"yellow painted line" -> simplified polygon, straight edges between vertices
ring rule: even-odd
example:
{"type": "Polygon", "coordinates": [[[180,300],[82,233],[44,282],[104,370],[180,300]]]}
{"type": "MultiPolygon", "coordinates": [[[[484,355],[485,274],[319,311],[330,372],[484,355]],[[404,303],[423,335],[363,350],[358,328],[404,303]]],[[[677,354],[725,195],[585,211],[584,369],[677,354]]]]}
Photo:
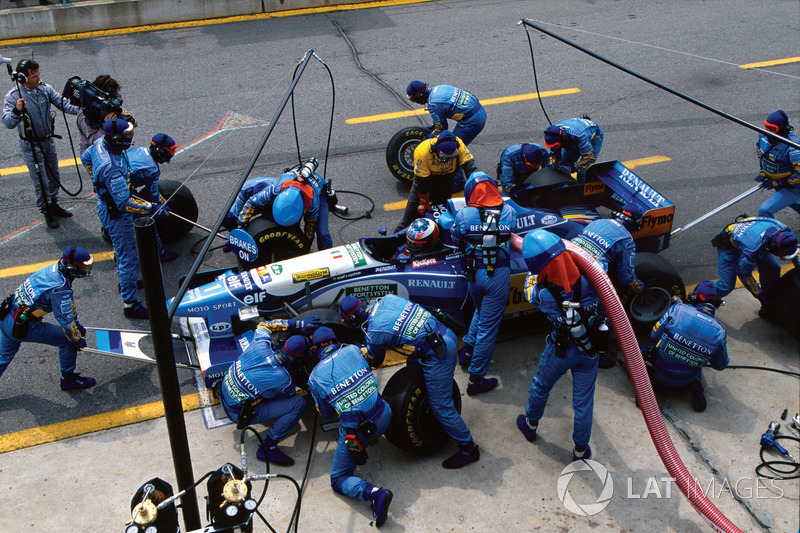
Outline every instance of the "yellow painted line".
{"type": "MultiPolygon", "coordinates": [[[[54,263],[54,260],[43,262],[0,269],[0,279],[15,276],[31,274],[45,267],[54,263]]],[[[93,255],[95,263],[103,261],[113,260],[114,256],[113,251],[96,252],[93,255]]]]}
{"type": "Polygon", "coordinates": [[[739,68],[746,69],[767,67],[786,64],[800,62],[800,56],[787,58],[768,61],[751,63],[740,65],[739,64],[739,68]]]}
{"type": "MultiPolygon", "coordinates": [[[[539,97],[547,97],[571,94],[580,92],[580,88],[569,88],[560,90],[546,91],[539,93],[530,93],[480,100],[484,107],[493,105],[509,103],[535,99],[539,97]]],[[[346,119],[344,123],[351,124],[357,124],[417,116],[427,114],[427,110],[425,108],[417,110],[411,110],[359,117],[346,119]]]]}
{"type": "MultiPolygon", "coordinates": [[[[4,453],[54,441],[61,440],[122,426],[159,418],[164,416],[163,402],[154,402],[149,404],[57,423],[8,434],[0,435],[0,453],[4,453]]],[[[209,404],[208,400],[202,399],[200,394],[190,394],[182,397],[183,411],[192,411],[209,404]]]]}
{"type": "MultiPolygon", "coordinates": [[[[10,167],[0,169],[0,176],[5,176],[19,174],[28,173],[28,167],[24,165],[20,166],[10,167]]],[[[64,159],[59,161],[59,168],[77,166],[74,158],[69,159],[64,159]]]]}
{"type": "Polygon", "coordinates": [[[315,7],[246,15],[242,15],[201,20],[147,25],[133,27],[93,31],[33,38],[29,37],[14,39],[0,40],[0,46],[28,45],[29,44],[94,38],[162,30],[198,27],[223,24],[314,14],[356,10],[431,2],[432,0],[380,0],[382,1],[367,2],[355,4],[315,7]]]}
{"type": "MultiPolygon", "coordinates": [[[[650,156],[652,157],[641,158],[622,162],[625,166],[631,169],[641,166],[662,162],[671,161],[670,157],[662,156],[650,156]]],[[[404,209],[407,203],[407,200],[394,202],[383,204],[384,211],[394,211],[404,209]]],[[[463,191],[456,196],[463,196],[463,191]]]]}

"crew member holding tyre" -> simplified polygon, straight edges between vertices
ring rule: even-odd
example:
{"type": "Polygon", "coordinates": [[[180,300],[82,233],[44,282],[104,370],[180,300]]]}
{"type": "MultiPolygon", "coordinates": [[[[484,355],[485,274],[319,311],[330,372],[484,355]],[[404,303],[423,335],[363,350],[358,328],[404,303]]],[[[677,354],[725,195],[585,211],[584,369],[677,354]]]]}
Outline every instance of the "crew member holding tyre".
{"type": "Polygon", "coordinates": [[[550,157],[550,151],[541,145],[533,143],[512,144],[502,152],[497,168],[498,181],[506,192],[511,193],[512,189],[523,184],[528,177],[544,166],[548,165],[550,157]]]}
{"type": "Polygon", "coordinates": [[[702,383],[702,368],[709,365],[716,370],[720,371],[726,368],[729,362],[727,351],[727,337],[725,329],[719,321],[714,318],[715,311],[722,303],[713,284],[709,281],[703,281],[689,294],[686,304],[682,303],[675,297],[673,306],[661,317],[650,334],[656,345],[649,350],[645,350],[648,370],[652,380],[661,385],[670,388],[689,388],[692,407],[697,412],[705,411],[707,404],[702,383]]]}
{"type": "Polygon", "coordinates": [[[138,252],[136,248],[133,224],[134,217],[143,215],[158,216],[168,216],[170,209],[165,205],[132,197],[130,189],[130,171],[125,152],[132,144],[134,125],[122,119],[109,119],[103,124],[104,135],[82,154],[81,161],[91,174],[97,197],[97,212],[102,225],[110,236],[114,250],[119,282],[120,296],[124,304],[124,317],[136,319],[149,319],[149,312],[138,300],[138,289],[137,284],[139,268],[138,252]]]}
{"type": "MultiPolygon", "coordinates": [[[[584,229],[581,234],[571,240],[585,250],[596,259],[608,274],[610,266],[615,266],[617,280],[621,285],[635,294],[641,293],[644,289],[644,284],[636,277],[635,266],[636,246],[631,233],[641,228],[641,218],[644,213],[643,209],[635,203],[628,203],[623,206],[621,211],[613,213],[613,218],[595,220],[584,229]]],[[[616,365],[616,360],[605,354],[600,353],[599,368],[610,368],[616,365]]],[[[609,330],[606,323],[605,329],[609,330]]]]}
{"type": "Polygon", "coordinates": [[[294,465],[294,460],[276,447],[297,424],[306,409],[306,398],[297,395],[291,369],[296,362],[306,358],[310,345],[308,336],[320,323],[318,318],[311,317],[303,320],[282,320],[262,321],[257,327],[252,341],[248,347],[231,366],[223,378],[220,389],[220,402],[228,415],[237,425],[237,429],[243,429],[252,424],[259,424],[274,421],[257,453],[258,459],[285,466],[294,465]],[[273,334],[282,331],[290,331],[300,333],[290,337],[278,348],[273,346],[273,334]]]}
{"type": "Polygon", "coordinates": [[[450,131],[444,130],[436,138],[423,141],[416,148],[414,152],[414,180],[410,190],[406,207],[402,219],[394,231],[398,232],[405,228],[418,216],[425,216],[426,212],[431,210],[431,206],[446,202],[452,195],[456,174],[460,169],[466,177],[477,169],[472,155],[461,140],[450,131]]]}
{"type": "MultiPolygon", "coordinates": [[[[158,133],[152,137],[150,144],[147,148],[141,147],[130,147],[125,153],[130,170],[130,181],[133,188],[143,187],[142,192],[144,199],[150,202],[165,204],[166,200],[159,192],[160,164],[169,163],[174,155],[178,145],[174,139],[165,133],[158,133]]],[[[156,231],[156,236],[160,259],[161,263],[172,261],[178,257],[178,253],[164,249],[160,236],[156,231]]]]}
{"type": "Polygon", "coordinates": [[[367,457],[366,447],[378,444],[378,438],[388,429],[392,416],[391,409],[383,399],[378,389],[378,383],[361,349],[354,345],[339,344],[334,332],[329,327],[319,327],[312,336],[312,353],[319,361],[311,372],[308,382],[310,394],[316,403],[319,413],[325,418],[337,417],[340,422],[338,441],[330,477],[333,490],[349,497],[371,502],[377,528],[385,523],[393,495],[391,491],[381,488],[353,475],[357,465],[365,464],[367,457]]]}
{"type": "Polygon", "coordinates": [[[447,469],[456,469],[479,460],[480,452],[453,401],[453,376],[456,363],[458,342],[456,334],[441,323],[430,313],[422,307],[404,298],[390,294],[381,298],[371,305],[353,296],[345,296],[339,307],[339,312],[346,325],[361,327],[365,335],[368,362],[375,369],[383,363],[387,347],[413,346],[414,350],[408,357],[408,364],[418,364],[422,369],[430,407],[433,414],[447,434],[456,442],[459,448],[457,453],[444,461],[441,465],[447,469]]]}
{"type": "Polygon", "coordinates": [[[449,85],[438,85],[431,88],[425,83],[415,79],[408,85],[406,90],[408,99],[420,105],[425,105],[433,121],[431,137],[435,137],[449,128],[447,119],[451,119],[457,122],[456,127],[451,131],[468,146],[484,128],[486,121],[486,112],[479,100],[469,92],[449,85]]]}
{"type": "MultiPolygon", "coordinates": [[[[758,215],[773,218],[777,212],[788,206],[800,214],[800,150],[760,133],[757,142],[757,153],[761,170],[756,180],[762,182],[765,189],[775,189],[775,193],[760,206],[758,215]]],[[[800,139],[792,132],[793,128],[789,123],[787,114],[781,109],[770,114],[763,126],[769,131],[782,136],[796,143],[800,143],[800,139]]]]}
{"type": "Polygon", "coordinates": [[[591,165],[595,163],[602,147],[604,133],[597,123],[587,118],[574,118],[562,121],[548,127],[544,132],[544,145],[552,151],[549,165],[564,174],[577,173],[577,181],[583,184],[586,172],[591,165]]]}
{"type": "Polygon", "coordinates": [[[454,243],[464,250],[464,261],[469,283],[469,294],[476,308],[467,333],[463,338],[464,346],[458,354],[462,367],[467,367],[470,374],[467,392],[470,396],[490,391],[498,385],[497,378],[485,378],[492,359],[498,330],[508,301],[511,273],[508,243],[516,224],[517,214],[510,205],[505,204],[492,178],[484,172],[474,172],[464,187],[466,205],[456,213],[451,235],[454,243]]]}
{"type": "Polygon", "coordinates": [[[727,296],[734,288],[737,277],[751,294],[760,300],[762,305],[758,315],[766,318],[768,303],[766,295],[770,287],[779,281],[780,273],[780,265],[777,259],[792,260],[797,268],[800,264],[797,257],[798,249],[797,238],[786,225],[774,219],[766,217],[752,217],[740,219],[728,225],[719,232],[711,242],[718,250],[718,270],[719,280],[714,284],[719,298],[727,296]],[[758,268],[761,284],[753,276],[753,271],[758,268]]]}
{"type": "Polygon", "coordinates": [[[523,238],[522,254],[530,273],[526,280],[524,290],[526,299],[544,313],[553,325],[531,384],[528,403],[524,414],[517,416],[517,426],[528,441],[533,442],[551,390],[557,380],[568,371],[572,372],[574,421],[572,461],[591,459],[589,442],[592,428],[594,393],[598,369],[596,329],[606,318],[598,296],[589,280],[581,274],[560,238],[542,229],[534,229],[523,238]]]}

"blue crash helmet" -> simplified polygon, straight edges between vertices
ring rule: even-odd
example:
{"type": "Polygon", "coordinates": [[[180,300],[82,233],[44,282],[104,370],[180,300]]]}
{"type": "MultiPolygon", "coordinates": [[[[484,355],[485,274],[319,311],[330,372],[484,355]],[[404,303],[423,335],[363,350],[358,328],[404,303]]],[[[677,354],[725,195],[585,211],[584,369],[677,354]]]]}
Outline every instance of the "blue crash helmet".
{"type": "Polygon", "coordinates": [[[81,247],[69,246],[63,252],[58,267],[61,272],[73,278],[82,278],[90,275],[93,264],[93,256],[85,249],[81,247]]]}
{"type": "Polygon", "coordinates": [[[299,222],[305,211],[304,200],[301,191],[296,187],[292,186],[288,186],[279,193],[275,198],[272,205],[272,212],[273,220],[278,224],[285,227],[293,226],[299,222]]]}
{"type": "Polygon", "coordinates": [[[433,147],[438,158],[442,161],[450,161],[454,159],[458,156],[458,149],[459,147],[457,138],[450,130],[443,130],[437,137],[434,142],[433,147]]]}
{"type": "Polygon", "coordinates": [[[522,249],[522,254],[527,267],[531,274],[538,275],[545,266],[555,257],[566,250],[566,248],[560,238],[552,233],[542,229],[534,229],[523,238],[522,249]]]}
{"type": "Polygon", "coordinates": [[[134,130],[134,125],[122,119],[117,118],[115,119],[109,119],[105,121],[102,127],[104,135],[104,141],[113,153],[119,153],[132,145],[134,130]]]}

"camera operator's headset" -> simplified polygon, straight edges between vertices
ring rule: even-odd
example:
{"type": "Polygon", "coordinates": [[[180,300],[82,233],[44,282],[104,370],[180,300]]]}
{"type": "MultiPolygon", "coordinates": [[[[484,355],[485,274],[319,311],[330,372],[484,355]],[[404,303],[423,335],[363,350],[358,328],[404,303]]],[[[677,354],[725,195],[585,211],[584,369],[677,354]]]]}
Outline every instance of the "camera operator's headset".
{"type": "Polygon", "coordinates": [[[24,84],[28,81],[26,73],[26,68],[28,67],[29,59],[22,59],[18,64],[16,70],[17,74],[19,77],[19,81],[24,84]]]}

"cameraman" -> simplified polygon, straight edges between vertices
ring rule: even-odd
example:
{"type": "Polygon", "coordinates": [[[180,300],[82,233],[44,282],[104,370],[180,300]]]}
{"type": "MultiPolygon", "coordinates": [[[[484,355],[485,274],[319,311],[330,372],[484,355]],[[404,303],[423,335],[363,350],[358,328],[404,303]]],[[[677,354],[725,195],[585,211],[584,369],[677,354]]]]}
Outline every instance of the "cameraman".
{"type": "Polygon", "coordinates": [[[117,81],[108,74],[103,74],[95,78],[92,85],[108,95],[102,106],[88,106],[81,109],[77,116],[77,125],[79,133],[79,149],[81,154],[92,145],[94,141],[103,136],[102,126],[105,121],[112,118],[122,118],[136,126],[136,121],[121,105],[123,98],[119,92],[121,87],[117,81]]]}
{"type": "Polygon", "coordinates": [[[51,86],[40,81],[39,63],[31,59],[19,61],[16,70],[19,75],[18,85],[5,95],[2,122],[9,129],[18,128],[20,154],[28,168],[35,189],[36,204],[42,212],[48,227],[54,229],[60,227],[55,217],[65,218],[73,215],[57,204],[60,179],[56,147],[53,138],[54,114],[51,109],[51,104],[66,113],[77,115],[79,108],[71,104],[51,86]],[[43,171],[41,176],[37,168],[37,163],[43,171]],[[23,119],[23,115],[27,115],[29,119],[23,119]]]}

